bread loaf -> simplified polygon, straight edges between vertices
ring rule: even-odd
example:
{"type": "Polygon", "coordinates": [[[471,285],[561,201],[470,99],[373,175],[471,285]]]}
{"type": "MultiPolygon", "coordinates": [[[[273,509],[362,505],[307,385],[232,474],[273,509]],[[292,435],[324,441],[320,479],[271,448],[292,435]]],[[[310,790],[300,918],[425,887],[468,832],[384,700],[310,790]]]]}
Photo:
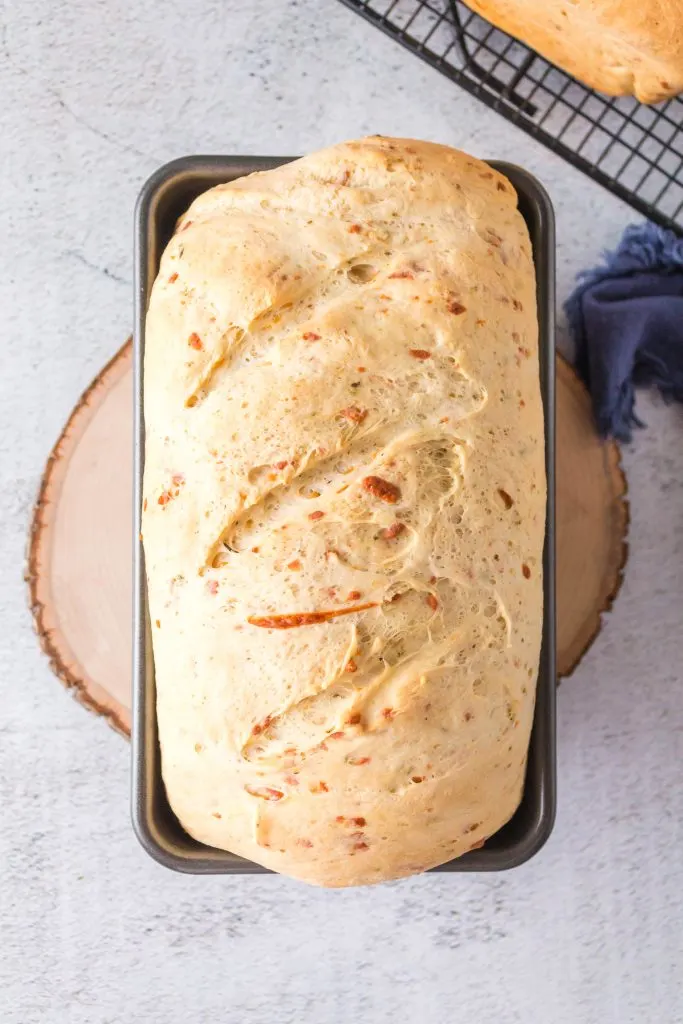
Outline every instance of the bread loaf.
{"type": "Polygon", "coordinates": [[[634,95],[643,103],[656,103],[683,91],[683,0],[466,0],[468,6],[501,29],[525,42],[550,61],[593,88],[610,95],[634,95]]]}
{"type": "Polygon", "coordinates": [[[147,315],[144,374],[145,458],[143,524],[163,774],[169,800],[182,825],[196,839],[313,883],[334,886],[370,883],[417,873],[479,846],[511,817],[520,800],[533,713],[542,620],[542,557],[545,512],[544,429],[539,383],[535,282],[528,234],[511,183],[480,161],[442,145],[375,137],[340,145],[289,164],[211,189],[193,202],[163,254],[147,315]]]}

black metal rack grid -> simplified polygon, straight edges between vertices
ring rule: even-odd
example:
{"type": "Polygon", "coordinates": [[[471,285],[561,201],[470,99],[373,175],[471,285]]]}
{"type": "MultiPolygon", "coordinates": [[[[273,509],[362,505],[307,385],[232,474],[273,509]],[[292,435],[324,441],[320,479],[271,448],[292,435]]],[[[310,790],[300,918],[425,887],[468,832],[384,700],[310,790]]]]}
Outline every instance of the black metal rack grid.
{"type": "Polygon", "coordinates": [[[345,4],[541,142],[655,222],[683,233],[683,99],[675,98],[655,106],[646,106],[630,97],[610,98],[587,88],[524,45],[489,24],[457,0],[341,0],[345,4]]]}

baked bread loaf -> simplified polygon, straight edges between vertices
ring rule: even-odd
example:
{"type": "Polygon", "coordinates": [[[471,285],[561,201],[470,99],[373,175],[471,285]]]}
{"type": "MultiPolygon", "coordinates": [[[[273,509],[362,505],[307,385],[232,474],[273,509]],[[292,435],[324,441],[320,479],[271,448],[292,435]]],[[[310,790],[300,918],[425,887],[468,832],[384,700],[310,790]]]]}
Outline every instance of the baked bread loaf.
{"type": "Polygon", "coordinates": [[[656,103],[683,91],[683,0],[465,0],[469,7],[506,32],[522,40],[550,61],[593,88],[609,95],[635,95],[642,103],[656,103]]]}
{"type": "Polygon", "coordinates": [[[539,382],[535,284],[529,239],[512,184],[485,163],[441,145],[376,137],[339,145],[284,166],[213,188],[192,203],[162,257],[147,316],[144,375],[145,458],[143,524],[163,772],[169,801],[185,830],[197,839],[312,883],[335,886],[369,883],[417,873],[479,846],[511,817],[521,797],[534,704],[542,621],[542,555],[545,513],[544,432],[539,382]]]}

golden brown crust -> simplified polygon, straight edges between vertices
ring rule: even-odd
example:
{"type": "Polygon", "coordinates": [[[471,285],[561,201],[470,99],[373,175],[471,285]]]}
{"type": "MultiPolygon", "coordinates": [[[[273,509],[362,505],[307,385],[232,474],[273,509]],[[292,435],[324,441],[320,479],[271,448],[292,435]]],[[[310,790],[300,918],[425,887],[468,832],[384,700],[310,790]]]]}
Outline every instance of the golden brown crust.
{"type": "Polygon", "coordinates": [[[520,799],[533,710],[542,617],[542,555],[545,503],[542,406],[539,393],[534,276],[528,236],[510,182],[479,161],[446,147],[408,140],[371,138],[334,147],[283,167],[213,189],[192,203],[162,259],[147,319],[145,374],[146,457],[143,520],[164,777],[172,808],[192,836],[310,882],[326,885],[364,884],[422,871],[477,846],[510,818],[520,799]]]}
{"type": "Polygon", "coordinates": [[[635,95],[642,103],[656,103],[683,91],[683,0],[525,0],[466,0],[467,5],[498,27],[525,42],[550,61],[596,90],[612,95],[635,95]]]}

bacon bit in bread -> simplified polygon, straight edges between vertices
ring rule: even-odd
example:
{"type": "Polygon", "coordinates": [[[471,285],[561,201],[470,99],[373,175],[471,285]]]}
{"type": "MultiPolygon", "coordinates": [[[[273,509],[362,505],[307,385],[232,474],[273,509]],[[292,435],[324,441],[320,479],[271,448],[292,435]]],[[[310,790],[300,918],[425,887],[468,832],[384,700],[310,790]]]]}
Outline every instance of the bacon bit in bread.
{"type": "Polygon", "coordinates": [[[174,495],[170,490],[164,490],[158,499],[158,505],[164,506],[168,504],[172,499],[174,495]]]}
{"type": "Polygon", "coordinates": [[[221,819],[222,817],[222,815],[218,812],[212,812],[212,816],[217,819],[221,819]]]}
{"type": "Polygon", "coordinates": [[[377,607],[377,602],[367,602],[367,603],[346,608],[320,611],[284,614],[278,614],[270,616],[250,616],[247,621],[252,625],[270,629],[285,629],[322,623],[339,616],[364,611],[370,608],[377,607]]]}
{"type": "Polygon", "coordinates": [[[357,369],[357,372],[364,373],[362,372],[366,372],[366,368],[363,366],[359,366],[355,369],[357,369]]]}
{"type": "Polygon", "coordinates": [[[417,776],[417,775],[411,777],[411,781],[416,784],[422,783],[424,780],[424,776],[417,776]]]}
{"type": "Polygon", "coordinates": [[[312,793],[319,793],[323,792],[325,793],[329,792],[329,786],[322,780],[317,783],[315,783],[309,786],[309,791],[312,793]]]}
{"type": "Polygon", "coordinates": [[[363,488],[372,495],[385,502],[391,504],[397,503],[401,496],[401,491],[397,486],[389,482],[378,476],[373,475],[363,478],[362,484],[363,488]]]}
{"type": "Polygon", "coordinates": [[[366,823],[366,819],[363,817],[354,817],[348,820],[352,823],[357,827],[361,828],[365,827],[366,823]]]}
{"type": "Polygon", "coordinates": [[[346,598],[347,601],[355,601],[359,600],[362,596],[362,592],[355,590],[351,590],[348,594],[346,598]]]}
{"type": "Polygon", "coordinates": [[[219,582],[216,580],[208,580],[206,585],[208,592],[212,595],[217,595],[219,588],[219,582]]]}
{"type": "Polygon", "coordinates": [[[390,598],[388,603],[393,603],[391,604],[398,602],[403,597],[403,593],[401,592],[397,592],[390,598]]]}
{"type": "Polygon", "coordinates": [[[434,594],[428,594],[426,598],[426,602],[432,611],[436,611],[439,606],[438,600],[434,594]]]}
{"type": "Polygon", "coordinates": [[[339,182],[340,185],[343,186],[347,185],[351,177],[351,170],[347,168],[344,171],[339,182]]]}
{"type": "Polygon", "coordinates": [[[312,848],[313,844],[311,840],[306,838],[300,838],[296,840],[296,845],[306,848],[312,848]]]}
{"type": "Polygon", "coordinates": [[[316,341],[321,339],[321,335],[316,332],[308,331],[302,335],[303,339],[307,341],[316,341]]]}
{"type": "Polygon", "coordinates": [[[337,823],[342,823],[346,820],[344,816],[340,815],[336,816],[335,821],[337,823]]]}
{"type": "Polygon", "coordinates": [[[499,488],[497,492],[503,503],[506,510],[509,510],[513,506],[514,502],[511,496],[503,488],[499,488]]]}
{"type": "Polygon", "coordinates": [[[366,418],[368,414],[367,410],[360,409],[358,406],[353,405],[341,410],[340,415],[345,418],[357,424],[361,424],[366,418]]]}
{"type": "Polygon", "coordinates": [[[409,353],[413,358],[424,361],[431,358],[431,354],[428,350],[420,349],[409,349],[409,353]]]}
{"type": "Polygon", "coordinates": [[[274,468],[280,470],[284,470],[287,466],[290,463],[286,460],[282,460],[274,464],[274,468]]]}
{"type": "Polygon", "coordinates": [[[353,725],[361,724],[361,717],[360,713],[353,713],[346,718],[346,724],[353,725]]]}
{"type": "Polygon", "coordinates": [[[404,523],[397,521],[390,526],[382,530],[380,536],[385,540],[389,541],[394,539],[404,532],[406,528],[404,523]]]}
{"type": "Polygon", "coordinates": [[[516,299],[513,299],[512,302],[513,308],[517,311],[523,311],[523,307],[522,302],[516,299]]]}
{"type": "Polygon", "coordinates": [[[361,233],[362,229],[361,225],[357,223],[353,223],[348,229],[349,233],[361,233]]]}
{"type": "Polygon", "coordinates": [[[395,712],[393,708],[385,707],[382,711],[382,716],[387,720],[391,720],[395,716],[395,712]]]}
{"type": "Polygon", "coordinates": [[[203,344],[199,335],[194,331],[189,337],[188,344],[194,349],[199,351],[203,349],[203,344]]]}
{"type": "Polygon", "coordinates": [[[467,722],[471,722],[474,717],[474,716],[471,711],[466,711],[464,715],[462,716],[465,720],[467,722]]]}
{"type": "Polygon", "coordinates": [[[296,559],[288,564],[287,568],[293,571],[297,571],[301,569],[301,564],[300,560],[296,559]]]}
{"type": "Polygon", "coordinates": [[[506,188],[502,181],[497,181],[496,186],[497,190],[500,191],[505,192],[506,188]]]}
{"type": "Polygon", "coordinates": [[[353,847],[353,851],[365,851],[369,849],[368,845],[364,840],[360,840],[354,843],[353,847]]]}
{"type": "Polygon", "coordinates": [[[172,477],[172,483],[177,486],[179,486],[185,482],[185,476],[181,473],[175,473],[172,477]]]}
{"type": "Polygon", "coordinates": [[[344,738],[345,734],[343,731],[336,731],[329,734],[328,738],[331,739],[338,740],[344,738]]]}
{"type": "Polygon", "coordinates": [[[287,784],[295,787],[299,785],[299,780],[295,776],[291,775],[284,776],[284,782],[287,784]]]}
{"type": "MultiPolygon", "coordinates": [[[[351,673],[355,673],[357,670],[357,664],[353,659],[349,659],[345,667],[345,671],[351,673]]],[[[357,721],[360,721],[360,715],[356,716],[352,716],[352,718],[357,718],[357,721]]],[[[351,717],[348,722],[352,722],[351,717]]],[[[356,724],[355,722],[351,724],[356,724]]]]}
{"type": "Polygon", "coordinates": [[[346,763],[352,766],[361,766],[367,764],[371,762],[371,757],[364,757],[350,756],[346,758],[346,763]]]}
{"type": "Polygon", "coordinates": [[[283,798],[284,794],[282,791],[269,787],[254,787],[247,784],[244,788],[250,795],[269,801],[277,801],[283,798]]]}
{"type": "Polygon", "coordinates": [[[176,281],[178,277],[178,273],[174,271],[174,273],[170,275],[168,279],[168,283],[173,283],[176,281]]]}
{"type": "Polygon", "coordinates": [[[522,566],[522,573],[524,577],[524,578],[529,579],[531,576],[531,571],[528,565],[524,564],[522,566]]]}
{"type": "Polygon", "coordinates": [[[322,519],[325,514],[322,510],[318,510],[308,514],[308,518],[313,521],[322,519]]]}
{"type": "Polygon", "coordinates": [[[460,315],[466,312],[466,307],[461,303],[455,299],[451,299],[447,304],[447,308],[448,312],[454,315],[460,315]]]}
{"type": "Polygon", "coordinates": [[[397,271],[389,275],[389,279],[407,279],[411,280],[414,279],[414,274],[409,270],[400,270],[402,271],[397,271]]]}
{"type": "Polygon", "coordinates": [[[252,735],[257,735],[261,734],[264,730],[268,728],[272,722],[272,716],[269,715],[264,719],[262,723],[257,723],[253,726],[252,731],[252,735]]]}

